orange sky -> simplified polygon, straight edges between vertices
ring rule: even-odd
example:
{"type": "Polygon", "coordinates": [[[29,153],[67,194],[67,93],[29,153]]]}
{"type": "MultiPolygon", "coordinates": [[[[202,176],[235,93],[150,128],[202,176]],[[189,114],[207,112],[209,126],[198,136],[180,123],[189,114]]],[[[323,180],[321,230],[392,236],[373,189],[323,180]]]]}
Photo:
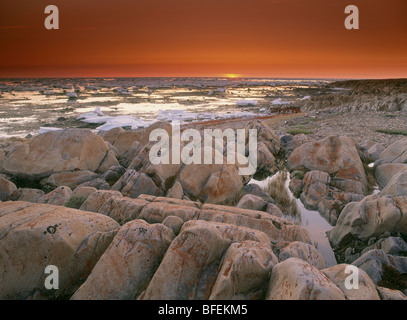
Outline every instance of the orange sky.
{"type": "Polygon", "coordinates": [[[0,77],[163,76],[216,76],[233,73],[248,77],[280,77],[383,78],[407,77],[407,0],[178,0],[0,0],[0,77]],[[360,12],[360,30],[347,31],[344,26],[345,15],[344,10],[348,4],[358,5],[360,12]],[[57,5],[60,12],[60,30],[46,30],[44,26],[44,8],[50,4],[57,5]]]}

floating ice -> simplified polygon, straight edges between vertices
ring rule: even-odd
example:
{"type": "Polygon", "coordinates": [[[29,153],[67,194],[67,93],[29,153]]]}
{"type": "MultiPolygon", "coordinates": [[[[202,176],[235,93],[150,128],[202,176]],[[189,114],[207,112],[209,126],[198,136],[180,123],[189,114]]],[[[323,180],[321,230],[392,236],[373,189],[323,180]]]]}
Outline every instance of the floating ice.
{"type": "Polygon", "coordinates": [[[74,92],[68,92],[67,95],[69,99],[76,99],[78,97],[76,93],[74,92]]]}
{"type": "Polygon", "coordinates": [[[273,105],[277,105],[290,104],[290,102],[286,101],[284,101],[280,98],[273,100],[272,103],[273,105]]]}
{"type": "Polygon", "coordinates": [[[55,131],[62,130],[62,128],[50,127],[40,127],[38,134],[47,133],[45,132],[55,131]]]}
{"type": "Polygon", "coordinates": [[[142,127],[146,127],[150,125],[156,121],[151,121],[140,119],[130,116],[125,115],[117,116],[106,116],[101,112],[100,108],[96,108],[96,109],[90,112],[81,114],[78,119],[88,123],[105,123],[95,129],[102,131],[107,131],[117,127],[131,127],[132,129],[136,129],[142,127]]]}
{"type": "Polygon", "coordinates": [[[236,102],[236,104],[239,106],[255,106],[257,105],[257,101],[253,100],[241,100],[236,102]]]}

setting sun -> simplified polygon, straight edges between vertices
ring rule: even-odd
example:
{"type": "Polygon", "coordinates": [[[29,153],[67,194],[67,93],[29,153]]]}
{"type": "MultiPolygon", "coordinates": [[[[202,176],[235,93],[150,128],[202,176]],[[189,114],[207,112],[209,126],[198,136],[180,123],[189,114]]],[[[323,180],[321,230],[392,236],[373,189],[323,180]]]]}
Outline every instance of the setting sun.
{"type": "Polygon", "coordinates": [[[241,74],[224,74],[223,76],[227,77],[228,78],[238,78],[242,76],[241,74]]]}

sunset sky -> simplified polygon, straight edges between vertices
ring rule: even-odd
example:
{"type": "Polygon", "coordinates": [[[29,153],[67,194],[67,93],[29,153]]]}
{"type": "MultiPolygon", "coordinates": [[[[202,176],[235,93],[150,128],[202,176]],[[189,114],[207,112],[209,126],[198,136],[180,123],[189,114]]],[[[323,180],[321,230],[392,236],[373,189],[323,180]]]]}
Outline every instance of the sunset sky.
{"type": "Polygon", "coordinates": [[[176,76],[220,76],[226,74],[238,74],[245,77],[338,78],[407,78],[407,0],[177,0],[0,0],[0,77],[82,77],[101,76],[105,77],[176,76]],[[360,13],[360,30],[345,30],[344,23],[346,16],[344,9],[349,4],[358,5],[360,13]],[[45,30],[45,7],[50,4],[58,6],[60,15],[60,30],[45,30]]]}

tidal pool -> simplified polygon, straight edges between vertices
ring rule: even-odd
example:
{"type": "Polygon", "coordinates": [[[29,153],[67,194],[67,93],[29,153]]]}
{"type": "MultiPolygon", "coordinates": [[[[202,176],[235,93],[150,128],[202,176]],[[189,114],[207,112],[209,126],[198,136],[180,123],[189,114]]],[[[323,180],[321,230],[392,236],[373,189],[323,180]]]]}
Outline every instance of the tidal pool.
{"type": "MultiPolygon", "coordinates": [[[[295,199],[299,211],[299,215],[295,216],[284,215],[283,218],[291,221],[305,228],[309,233],[312,240],[324,259],[327,267],[338,265],[335,256],[328,239],[326,232],[334,228],[318,213],[320,212],[306,209],[301,200],[295,198],[288,186],[290,181],[289,175],[287,175],[287,179],[285,181],[284,186],[291,199],[295,199]]],[[[283,173],[279,172],[261,181],[253,179],[248,184],[257,184],[262,190],[266,190],[267,187],[272,180],[277,178],[277,176],[283,173]]]]}

